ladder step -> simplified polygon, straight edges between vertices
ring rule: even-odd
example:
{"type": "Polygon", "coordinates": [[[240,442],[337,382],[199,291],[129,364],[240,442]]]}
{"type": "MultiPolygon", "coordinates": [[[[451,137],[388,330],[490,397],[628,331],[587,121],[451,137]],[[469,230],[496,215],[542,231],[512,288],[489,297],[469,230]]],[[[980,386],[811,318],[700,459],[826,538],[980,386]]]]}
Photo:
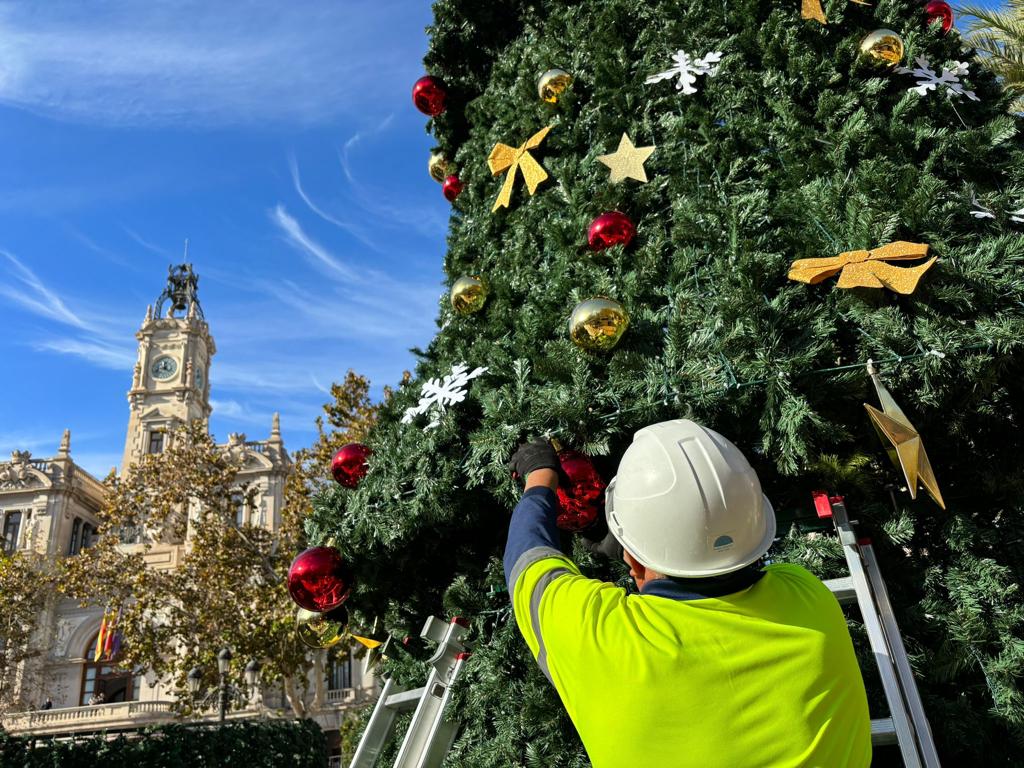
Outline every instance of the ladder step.
{"type": "Polygon", "coordinates": [[[426,687],[422,687],[413,689],[390,695],[384,702],[384,706],[397,711],[403,711],[415,708],[418,704],[424,693],[426,687]]]}
{"type": "Polygon", "coordinates": [[[825,581],[825,584],[835,596],[840,605],[845,605],[857,602],[857,597],[854,584],[852,577],[842,577],[825,581]]]}
{"type": "Polygon", "coordinates": [[[880,718],[871,721],[871,741],[874,746],[889,745],[895,744],[898,742],[896,730],[892,718],[880,718]]]}

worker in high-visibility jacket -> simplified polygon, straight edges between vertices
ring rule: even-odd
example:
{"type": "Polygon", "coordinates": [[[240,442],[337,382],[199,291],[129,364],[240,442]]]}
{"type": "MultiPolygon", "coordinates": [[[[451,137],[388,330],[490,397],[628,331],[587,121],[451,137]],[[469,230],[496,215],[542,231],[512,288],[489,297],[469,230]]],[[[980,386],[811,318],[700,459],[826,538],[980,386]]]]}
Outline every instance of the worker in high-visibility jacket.
{"type": "Polygon", "coordinates": [[[585,576],[559,547],[557,486],[559,462],[551,446],[543,440],[521,446],[509,464],[515,476],[525,480],[525,491],[513,515],[503,564],[518,626],[544,674],[552,682],[577,729],[594,768],[783,768],[787,766],[867,767],[871,759],[870,726],[865,690],[842,611],[829,589],[804,568],[790,564],[761,565],[775,534],[775,515],[755,473],[741,452],[726,438],[689,420],[655,423],[637,432],[605,494],[609,532],[621,545],[639,594],[585,576]]]}

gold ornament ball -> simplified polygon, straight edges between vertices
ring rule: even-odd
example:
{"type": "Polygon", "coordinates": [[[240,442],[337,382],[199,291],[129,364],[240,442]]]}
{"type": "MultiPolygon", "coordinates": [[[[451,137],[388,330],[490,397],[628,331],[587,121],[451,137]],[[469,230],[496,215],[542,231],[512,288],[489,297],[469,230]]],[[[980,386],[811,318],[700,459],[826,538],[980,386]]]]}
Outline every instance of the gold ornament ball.
{"type": "Polygon", "coordinates": [[[442,153],[431,153],[428,163],[428,169],[431,177],[439,183],[443,183],[449,174],[451,165],[442,153]]]}
{"type": "Polygon", "coordinates": [[[569,322],[569,335],[573,342],[580,347],[587,350],[606,351],[616,346],[629,324],[629,317],[623,306],[616,301],[602,297],[595,297],[579,303],[572,312],[569,322]]]}
{"type": "Polygon", "coordinates": [[[557,103],[559,97],[569,86],[572,82],[572,76],[567,72],[561,69],[556,68],[547,71],[541,75],[538,81],[538,93],[541,99],[549,103],[557,103]]]}
{"type": "Polygon", "coordinates": [[[342,641],[347,633],[347,628],[342,622],[329,619],[323,614],[300,608],[296,615],[296,632],[301,642],[309,648],[318,649],[326,649],[332,647],[342,641]]]}
{"type": "Polygon", "coordinates": [[[451,289],[450,297],[453,310],[462,315],[468,315],[476,312],[483,308],[489,293],[489,287],[486,280],[479,276],[462,276],[456,280],[451,289]]]}
{"type": "Polygon", "coordinates": [[[862,61],[877,66],[893,67],[897,65],[903,60],[905,49],[903,40],[896,32],[886,29],[879,29],[872,32],[863,39],[860,45],[860,57],[862,61]]]}

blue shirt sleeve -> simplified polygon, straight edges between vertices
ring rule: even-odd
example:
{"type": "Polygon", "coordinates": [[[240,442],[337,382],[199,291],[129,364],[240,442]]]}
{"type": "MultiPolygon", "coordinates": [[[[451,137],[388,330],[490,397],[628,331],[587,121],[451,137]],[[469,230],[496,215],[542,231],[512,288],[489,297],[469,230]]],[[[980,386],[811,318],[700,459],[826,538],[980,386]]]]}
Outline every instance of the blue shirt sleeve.
{"type": "Polygon", "coordinates": [[[512,516],[503,562],[506,582],[511,593],[510,577],[513,568],[521,556],[529,550],[537,548],[550,548],[561,551],[556,520],[559,510],[559,506],[556,493],[548,487],[536,486],[525,491],[512,516]]]}

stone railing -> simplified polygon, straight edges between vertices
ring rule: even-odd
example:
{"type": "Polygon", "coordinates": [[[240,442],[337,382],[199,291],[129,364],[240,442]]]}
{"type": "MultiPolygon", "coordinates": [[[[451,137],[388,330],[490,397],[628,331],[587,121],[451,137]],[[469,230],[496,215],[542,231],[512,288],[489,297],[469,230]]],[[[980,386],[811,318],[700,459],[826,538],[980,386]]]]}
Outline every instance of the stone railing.
{"type": "MultiPolygon", "coordinates": [[[[178,718],[171,701],[133,701],[88,706],[31,711],[6,714],[0,720],[4,729],[13,734],[51,735],[90,731],[130,729],[172,721],[178,718]]],[[[326,708],[312,714],[324,719],[322,726],[338,728],[337,720],[346,708],[367,704],[375,699],[377,691],[371,688],[345,688],[326,691],[326,708]]],[[[232,710],[227,716],[231,720],[266,715],[267,709],[232,710]]],[[[216,710],[202,714],[204,720],[217,717],[216,710]]]]}
{"type": "Polygon", "coordinates": [[[23,733],[46,734],[119,728],[128,728],[172,720],[176,716],[171,702],[157,701],[138,702],[133,701],[78,707],[31,711],[5,715],[2,720],[3,728],[12,733],[23,733]]]}

